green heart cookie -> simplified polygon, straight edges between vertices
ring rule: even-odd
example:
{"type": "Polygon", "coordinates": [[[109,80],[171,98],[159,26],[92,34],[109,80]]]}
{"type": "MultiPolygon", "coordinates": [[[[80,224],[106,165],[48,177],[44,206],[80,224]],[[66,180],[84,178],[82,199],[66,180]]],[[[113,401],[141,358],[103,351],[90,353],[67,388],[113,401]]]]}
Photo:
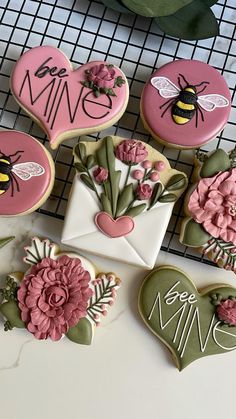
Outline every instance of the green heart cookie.
{"type": "Polygon", "coordinates": [[[155,335],[159,337],[162,341],[171,351],[175,362],[180,371],[196,359],[209,355],[218,354],[230,351],[236,349],[236,327],[231,325],[236,323],[236,289],[230,285],[220,284],[214,284],[203,289],[199,292],[189,278],[182,272],[175,267],[167,266],[163,266],[151,272],[146,278],[141,288],[139,296],[139,307],[140,313],[145,323],[155,335]]]}

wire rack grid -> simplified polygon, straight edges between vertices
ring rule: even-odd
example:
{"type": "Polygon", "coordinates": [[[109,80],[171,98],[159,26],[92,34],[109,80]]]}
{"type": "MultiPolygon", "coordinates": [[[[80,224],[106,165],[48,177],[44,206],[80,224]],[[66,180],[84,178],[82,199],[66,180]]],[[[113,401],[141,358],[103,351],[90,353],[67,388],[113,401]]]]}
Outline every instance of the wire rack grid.
{"type": "MultiPolygon", "coordinates": [[[[215,140],[205,147],[206,152],[220,146],[226,150],[230,150],[234,147],[236,128],[236,99],[235,95],[236,75],[236,9],[235,0],[221,0],[212,8],[219,21],[221,35],[215,38],[199,41],[183,41],[165,35],[157,28],[152,19],[138,16],[121,14],[105,7],[100,1],[76,0],[0,0],[0,55],[1,59],[0,70],[0,127],[20,130],[35,136],[49,149],[48,140],[42,131],[17,105],[9,89],[9,79],[12,68],[17,59],[27,50],[38,45],[52,45],[60,48],[76,67],[90,60],[105,60],[121,67],[127,77],[130,87],[130,97],[127,111],[116,125],[92,137],[96,140],[100,137],[108,134],[140,139],[151,144],[168,158],[172,166],[187,173],[190,179],[193,172],[193,152],[166,148],[153,141],[143,127],[139,114],[139,104],[141,92],[147,79],[154,70],[168,62],[179,58],[199,59],[212,65],[224,75],[232,94],[232,109],[229,121],[226,127],[215,140]]],[[[74,174],[71,150],[78,138],[64,143],[52,154],[56,165],[56,183],[50,198],[38,212],[60,219],[64,218],[68,197],[74,174]]],[[[180,200],[176,205],[162,246],[162,250],[207,263],[211,263],[193,250],[180,245],[178,238],[181,221],[183,217],[182,207],[184,202],[180,200]]]]}

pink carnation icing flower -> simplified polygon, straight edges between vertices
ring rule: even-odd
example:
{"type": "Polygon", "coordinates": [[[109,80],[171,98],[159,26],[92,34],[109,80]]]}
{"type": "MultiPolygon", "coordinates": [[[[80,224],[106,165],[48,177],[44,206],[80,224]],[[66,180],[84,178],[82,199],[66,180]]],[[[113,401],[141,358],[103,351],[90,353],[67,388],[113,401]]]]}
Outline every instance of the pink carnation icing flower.
{"type": "Polygon", "coordinates": [[[67,332],[69,328],[76,325],[81,318],[85,317],[89,299],[92,295],[92,291],[89,287],[90,276],[89,272],[84,269],[79,258],[71,258],[66,255],[62,255],[56,260],[49,258],[45,258],[39,263],[33,266],[21,283],[17,294],[22,321],[26,323],[26,328],[38,339],[45,339],[50,338],[55,341],[59,340],[67,332]]]}
{"type": "Polygon", "coordinates": [[[87,76],[88,81],[93,81],[94,85],[100,88],[112,88],[114,87],[115,79],[115,72],[114,68],[102,64],[95,66],[91,68],[87,76]]]}
{"type": "Polygon", "coordinates": [[[236,301],[229,299],[222,301],[221,302],[216,308],[218,319],[232,326],[236,326],[236,301]]]}
{"type": "Polygon", "coordinates": [[[108,177],[108,170],[102,167],[100,167],[96,168],[93,172],[93,175],[95,179],[95,181],[99,184],[100,184],[106,181],[108,177]]]}
{"type": "Polygon", "coordinates": [[[139,200],[146,200],[150,199],[153,191],[152,190],[151,186],[148,184],[143,183],[137,186],[136,193],[139,200]]]}
{"type": "Polygon", "coordinates": [[[116,157],[123,162],[129,165],[132,165],[137,164],[141,162],[147,157],[148,153],[145,146],[142,142],[130,139],[129,141],[129,139],[122,141],[116,148],[116,157]]]}
{"type": "Polygon", "coordinates": [[[199,181],[196,188],[191,195],[189,199],[188,206],[189,211],[194,220],[202,225],[207,232],[215,238],[219,238],[227,242],[231,242],[236,246],[236,167],[230,171],[221,172],[210,178],[204,178],[199,181]]]}

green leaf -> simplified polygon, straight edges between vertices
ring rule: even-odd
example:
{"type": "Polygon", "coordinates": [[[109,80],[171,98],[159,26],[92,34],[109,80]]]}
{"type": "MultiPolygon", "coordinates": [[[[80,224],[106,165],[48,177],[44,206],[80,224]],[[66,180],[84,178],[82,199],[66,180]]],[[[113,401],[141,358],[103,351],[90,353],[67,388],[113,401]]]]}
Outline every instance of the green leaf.
{"type": "Polygon", "coordinates": [[[177,198],[175,194],[171,193],[170,194],[166,194],[161,196],[160,197],[158,200],[159,202],[164,203],[173,202],[177,200],[177,198]]]}
{"type": "Polygon", "coordinates": [[[216,174],[221,171],[225,171],[230,169],[231,165],[230,159],[228,154],[223,150],[221,149],[217,149],[206,159],[202,166],[200,173],[200,175],[202,178],[214,176],[216,174]]]}
{"type": "Polygon", "coordinates": [[[151,197],[149,209],[150,209],[157,203],[158,199],[160,196],[162,192],[163,188],[162,184],[159,182],[157,183],[156,183],[153,189],[153,192],[151,197]]]}
{"type": "Polygon", "coordinates": [[[111,215],[112,215],[112,212],[111,203],[109,199],[104,192],[101,195],[101,202],[103,210],[107,213],[111,215]]]}
{"type": "Polygon", "coordinates": [[[86,167],[81,163],[78,162],[74,164],[76,170],[81,173],[86,172],[86,167]]]}
{"type": "Polygon", "coordinates": [[[95,158],[93,155],[89,155],[87,158],[86,165],[87,165],[87,169],[91,169],[96,163],[95,158]]]}
{"type": "Polygon", "coordinates": [[[4,246],[14,239],[15,239],[15,236],[11,236],[1,239],[0,240],[0,248],[4,247],[4,246]]]}
{"type": "Polygon", "coordinates": [[[89,188],[94,191],[95,189],[94,185],[92,181],[89,177],[89,176],[85,174],[81,174],[80,177],[81,181],[83,181],[85,185],[89,188]]]}
{"type": "Polygon", "coordinates": [[[182,244],[186,245],[184,246],[199,247],[205,245],[211,238],[211,236],[202,228],[201,224],[198,223],[193,220],[194,219],[190,219],[186,222],[184,221],[180,240],[182,244]]]}
{"type": "Polygon", "coordinates": [[[80,159],[83,164],[85,164],[86,156],[86,146],[82,143],[79,142],[75,147],[74,150],[75,155],[80,159]]]}
{"type": "Polygon", "coordinates": [[[141,204],[139,205],[134,207],[128,210],[125,214],[126,216],[135,217],[142,213],[146,207],[146,204],[141,204]]]}
{"type": "Polygon", "coordinates": [[[125,186],[123,190],[120,194],[117,205],[116,216],[117,217],[130,205],[134,198],[133,184],[129,184],[125,186]]]}
{"type": "Polygon", "coordinates": [[[108,7],[113,9],[113,10],[117,11],[121,13],[124,13],[133,14],[132,12],[123,5],[121,3],[119,0],[102,0],[103,4],[108,7]]]}
{"type": "Polygon", "coordinates": [[[109,171],[110,176],[111,190],[111,198],[112,204],[113,216],[115,216],[116,212],[118,196],[119,196],[119,184],[121,175],[121,171],[116,171],[112,173],[110,172],[109,171]]]}
{"type": "Polygon", "coordinates": [[[25,323],[21,320],[20,311],[16,301],[12,300],[11,300],[0,305],[0,311],[4,317],[5,318],[8,320],[12,327],[23,328],[25,328],[25,323]]]}
{"type": "Polygon", "coordinates": [[[67,338],[73,342],[78,344],[89,345],[91,344],[93,336],[93,328],[90,322],[87,318],[84,318],[80,319],[76,326],[70,328],[66,334],[67,338]]]}
{"type": "Polygon", "coordinates": [[[90,87],[90,83],[87,81],[81,81],[81,84],[85,87],[89,88],[90,87]]]}
{"type": "Polygon", "coordinates": [[[211,9],[205,4],[205,0],[194,0],[194,1],[169,16],[157,17],[154,19],[157,24],[162,31],[167,34],[171,36],[183,39],[190,40],[197,40],[209,38],[217,36],[219,34],[219,30],[218,23],[211,9]]]}
{"type": "Polygon", "coordinates": [[[122,0],[122,3],[129,9],[135,13],[139,14],[143,16],[151,17],[164,16],[170,15],[174,13],[178,10],[191,3],[194,0],[136,0],[122,0]]]}
{"type": "Polygon", "coordinates": [[[170,178],[165,187],[166,190],[171,191],[175,191],[181,189],[186,186],[187,180],[186,176],[185,176],[181,174],[177,174],[175,175],[174,175],[170,178]]]}

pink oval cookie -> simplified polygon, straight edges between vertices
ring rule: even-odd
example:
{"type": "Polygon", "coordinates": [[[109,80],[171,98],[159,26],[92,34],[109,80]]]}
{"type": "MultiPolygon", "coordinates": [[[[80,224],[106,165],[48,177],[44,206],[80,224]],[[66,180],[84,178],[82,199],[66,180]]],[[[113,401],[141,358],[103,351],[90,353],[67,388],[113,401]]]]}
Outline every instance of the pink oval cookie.
{"type": "Polygon", "coordinates": [[[47,134],[52,149],[56,149],[63,140],[77,136],[97,132],[111,126],[120,119],[126,109],[129,93],[129,87],[124,74],[119,68],[102,61],[90,62],[74,70],[67,57],[57,48],[50,46],[40,46],[30,50],[23,54],[16,64],[11,77],[11,87],[13,95],[22,108],[38,123],[47,134]]]}
{"type": "Polygon", "coordinates": [[[42,144],[28,134],[11,130],[13,131],[0,131],[0,216],[10,216],[23,215],[34,211],[44,203],[50,194],[54,181],[54,164],[50,155],[42,144]]]}
{"type": "Polygon", "coordinates": [[[224,79],[219,72],[209,65],[203,62],[195,60],[177,60],[165,65],[153,73],[144,88],[141,100],[141,115],[144,125],[154,138],[159,141],[170,147],[183,148],[197,148],[211,140],[223,129],[228,119],[231,107],[230,91],[224,79]]]}

